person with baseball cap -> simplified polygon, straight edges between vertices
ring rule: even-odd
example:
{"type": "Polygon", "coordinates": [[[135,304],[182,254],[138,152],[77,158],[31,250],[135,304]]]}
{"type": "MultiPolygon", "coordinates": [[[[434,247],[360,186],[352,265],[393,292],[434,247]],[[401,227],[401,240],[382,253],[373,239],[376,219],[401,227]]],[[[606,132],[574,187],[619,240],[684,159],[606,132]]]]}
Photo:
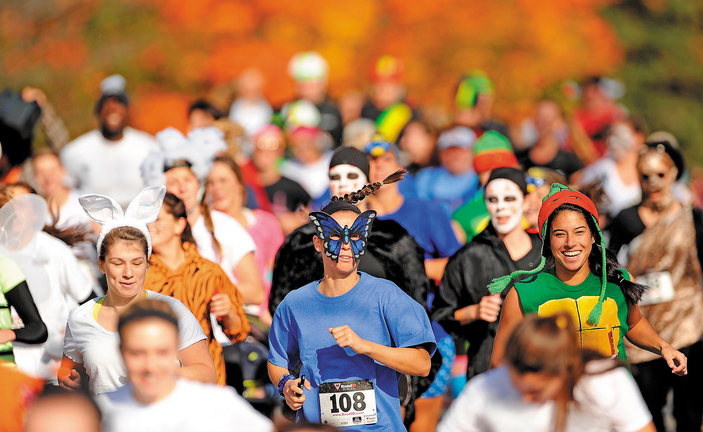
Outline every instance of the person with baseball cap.
{"type": "Polygon", "coordinates": [[[114,197],[120,205],[126,206],[132,198],[147,185],[143,181],[141,173],[142,164],[150,153],[160,151],[152,135],[129,127],[129,101],[126,91],[126,80],[120,75],[112,75],[101,82],[101,93],[95,108],[99,127],[71,141],[61,152],[61,160],[66,170],[66,180],[67,186],[86,192],[100,194],[114,197]]]}
{"type": "Polygon", "coordinates": [[[289,74],[294,81],[298,98],[310,101],[319,111],[321,116],[320,127],[331,135],[336,148],[341,142],[343,127],[342,117],[338,107],[329,97],[327,93],[329,70],[329,64],[322,55],[314,51],[298,52],[290,61],[288,67],[289,74]]]}
{"type": "Polygon", "coordinates": [[[473,148],[476,141],[476,135],[471,129],[461,126],[457,126],[443,132],[439,137],[437,145],[441,166],[425,168],[417,173],[416,180],[416,188],[418,197],[435,201],[441,205],[445,211],[451,213],[464,203],[473,197],[479,185],[479,179],[473,168],[473,148]]]}

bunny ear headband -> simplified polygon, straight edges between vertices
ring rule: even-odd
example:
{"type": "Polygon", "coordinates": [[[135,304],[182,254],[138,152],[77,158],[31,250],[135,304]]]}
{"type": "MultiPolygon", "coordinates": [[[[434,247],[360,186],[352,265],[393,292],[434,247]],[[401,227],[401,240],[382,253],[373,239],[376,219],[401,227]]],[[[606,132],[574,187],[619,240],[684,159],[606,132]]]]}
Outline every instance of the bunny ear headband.
{"type": "Polygon", "coordinates": [[[97,241],[97,250],[99,256],[102,243],[107,233],[116,228],[126,226],[135,228],[141,231],[146,238],[148,246],[148,256],[152,252],[151,238],[147,226],[157,219],[166,190],[164,185],[146,187],[131,201],[125,213],[115,200],[107,196],[94,194],[85,195],[79,198],[79,202],[88,215],[96,222],[101,225],[102,229],[97,241]]]}

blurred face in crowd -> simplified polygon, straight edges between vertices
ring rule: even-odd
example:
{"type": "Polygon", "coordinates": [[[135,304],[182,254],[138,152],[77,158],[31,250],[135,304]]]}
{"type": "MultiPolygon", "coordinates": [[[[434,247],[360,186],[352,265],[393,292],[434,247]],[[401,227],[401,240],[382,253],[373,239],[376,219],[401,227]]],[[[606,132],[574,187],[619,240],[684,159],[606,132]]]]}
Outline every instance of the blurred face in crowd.
{"type": "Polygon", "coordinates": [[[530,403],[540,404],[556,398],[564,386],[564,378],[560,376],[556,376],[545,372],[521,374],[509,366],[510,377],[515,387],[521,395],[525,402],[530,403]]]}
{"type": "Polygon", "coordinates": [[[30,406],[25,415],[24,432],[101,432],[101,421],[100,414],[96,406],[88,400],[87,396],[73,392],[71,393],[61,393],[44,396],[30,406]]]}
{"type": "Polygon", "coordinates": [[[427,130],[425,126],[418,122],[410,122],[405,128],[399,143],[400,148],[409,153],[412,162],[423,165],[429,162],[435,147],[435,137],[427,130]]]}
{"type": "Polygon", "coordinates": [[[165,173],[165,184],[167,191],[177,196],[184,204],[189,212],[193,208],[198,204],[198,199],[200,184],[197,178],[189,168],[185,167],[177,167],[169,170],[165,173]]]}
{"type": "Polygon", "coordinates": [[[373,84],[371,88],[370,97],[375,106],[382,110],[397,102],[402,101],[405,93],[405,88],[400,82],[393,80],[381,80],[373,84]]]}
{"type": "Polygon", "coordinates": [[[645,138],[643,134],[634,130],[633,126],[629,122],[621,121],[612,125],[610,132],[606,140],[607,147],[612,158],[616,161],[622,161],[627,155],[639,150],[645,142],[645,138]]]}
{"type": "Polygon", "coordinates": [[[254,101],[262,97],[263,92],[264,80],[263,75],[257,69],[248,69],[241,74],[238,81],[237,93],[238,97],[249,100],[254,101]]]}
{"type": "Polygon", "coordinates": [[[212,126],[216,119],[211,114],[206,111],[198,109],[194,109],[189,115],[189,130],[193,130],[199,128],[212,126]]]}
{"type": "Polygon", "coordinates": [[[342,196],[345,194],[355,192],[362,188],[366,184],[367,180],[365,174],[358,167],[348,164],[342,164],[335,166],[329,170],[330,189],[333,196],[342,196]]]}
{"type": "Polygon", "coordinates": [[[62,187],[62,182],[65,176],[65,171],[58,156],[51,154],[43,154],[32,159],[32,164],[35,180],[40,191],[43,196],[51,196],[58,192],[62,187]]]}
{"type": "Polygon", "coordinates": [[[545,137],[550,135],[559,130],[563,123],[563,119],[559,105],[555,102],[550,100],[545,100],[538,103],[535,113],[535,124],[539,137],[545,137]]]}
{"type": "Polygon", "coordinates": [[[374,183],[382,181],[391,174],[402,168],[398,161],[394,151],[387,151],[382,155],[375,157],[369,158],[370,170],[369,168],[370,182],[374,183]]]}
{"type": "Polygon", "coordinates": [[[206,184],[206,193],[211,201],[213,209],[227,213],[230,209],[240,210],[244,205],[244,200],[245,186],[241,183],[236,175],[225,163],[219,162],[215,162],[208,176],[206,184]]]}
{"type": "Polygon", "coordinates": [[[637,164],[643,196],[643,201],[661,208],[667,207],[674,202],[673,191],[673,186],[676,180],[677,173],[677,169],[671,158],[663,151],[659,151],[656,149],[646,149],[639,159],[637,164]]]}
{"type": "Polygon", "coordinates": [[[516,229],[520,228],[520,223],[522,219],[524,203],[524,194],[518,185],[512,181],[502,178],[497,178],[492,181],[486,186],[485,195],[485,200],[487,208],[491,216],[491,223],[498,233],[504,235],[511,232],[516,229]]]}
{"type": "Polygon", "coordinates": [[[303,164],[313,163],[319,160],[322,155],[321,151],[318,147],[319,136],[320,132],[315,130],[298,130],[293,132],[289,138],[290,147],[293,156],[303,164]]]}
{"type": "Polygon", "coordinates": [[[177,380],[178,358],[178,329],[171,323],[161,318],[145,318],[126,324],[121,331],[121,342],[120,349],[127,372],[127,377],[132,385],[135,398],[140,402],[146,404],[155,403],[169,395],[175,387],[177,380]]]}
{"type": "Polygon", "coordinates": [[[285,154],[285,144],[283,141],[282,135],[271,133],[264,133],[256,138],[254,150],[252,157],[252,161],[257,170],[263,172],[274,170],[279,159],[283,158],[285,154]]]}
{"type": "Polygon", "coordinates": [[[108,97],[104,102],[98,115],[101,131],[104,137],[109,140],[117,140],[122,138],[123,131],[127,124],[128,111],[126,106],[118,99],[114,97],[108,97]]]}
{"type": "Polygon", "coordinates": [[[529,174],[527,180],[529,194],[525,198],[525,205],[524,216],[530,225],[530,227],[539,229],[538,224],[538,215],[542,204],[542,200],[549,194],[550,184],[543,179],[538,177],[530,177],[529,174]]]}
{"type": "Polygon", "coordinates": [[[324,100],[326,93],[327,81],[325,77],[324,79],[310,80],[300,81],[296,82],[296,89],[300,98],[308,100],[314,104],[318,104],[324,100]]]}
{"type": "Polygon", "coordinates": [[[181,218],[177,219],[174,215],[169,212],[165,204],[161,206],[157,220],[147,227],[151,236],[153,251],[158,254],[164,253],[165,249],[175,244],[174,239],[180,244],[181,234],[185,228],[186,220],[181,218]]]}
{"type": "Polygon", "coordinates": [[[441,164],[453,175],[460,175],[465,173],[468,171],[473,169],[473,149],[453,146],[440,151],[439,156],[441,164]]]}

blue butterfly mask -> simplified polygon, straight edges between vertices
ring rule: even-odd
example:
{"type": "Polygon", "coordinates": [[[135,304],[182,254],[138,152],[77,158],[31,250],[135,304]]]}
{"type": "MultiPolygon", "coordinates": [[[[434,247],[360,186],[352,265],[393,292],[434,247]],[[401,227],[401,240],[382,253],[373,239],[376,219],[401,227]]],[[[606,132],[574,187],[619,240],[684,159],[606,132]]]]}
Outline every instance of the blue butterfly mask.
{"type": "Polygon", "coordinates": [[[323,240],[324,253],[333,260],[338,261],[341,248],[343,244],[351,244],[352,253],[355,261],[359,259],[364,253],[367,238],[369,234],[372,222],[376,216],[376,212],[371,209],[360,214],[355,220],[351,227],[345,226],[342,228],[337,221],[327,214],[323,212],[313,212],[308,215],[313,222],[316,228],[318,237],[323,240]]]}

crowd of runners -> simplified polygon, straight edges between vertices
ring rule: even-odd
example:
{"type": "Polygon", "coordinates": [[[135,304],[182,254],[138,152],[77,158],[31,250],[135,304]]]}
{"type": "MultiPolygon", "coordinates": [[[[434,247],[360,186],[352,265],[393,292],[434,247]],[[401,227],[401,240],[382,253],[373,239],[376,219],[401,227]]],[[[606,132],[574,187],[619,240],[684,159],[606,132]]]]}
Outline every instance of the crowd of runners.
{"type": "Polygon", "coordinates": [[[497,92],[490,77],[477,69],[457,78],[447,117],[432,116],[406,93],[402,60],[382,55],[371,70],[367,92],[350,92],[335,102],[327,94],[328,63],[312,50],[292,57],[285,77],[295,83],[296,99],[275,107],[265,97],[263,76],[252,68],[241,73],[228,107],[200,98],[187,109],[188,131],[168,127],[153,136],[131,127],[129,85],[121,75],[108,76],[96,91],[96,128],[71,140],[61,117],[41,89],[29,87],[0,95],[0,146],[0,420],[7,431],[220,431],[547,431],[700,431],[703,414],[700,367],[703,362],[703,221],[698,186],[672,133],[649,130],[635,107],[624,107],[616,100],[622,84],[601,76],[582,80],[578,107],[567,112],[557,100],[539,99],[530,118],[508,126],[492,116],[497,92]]]}

